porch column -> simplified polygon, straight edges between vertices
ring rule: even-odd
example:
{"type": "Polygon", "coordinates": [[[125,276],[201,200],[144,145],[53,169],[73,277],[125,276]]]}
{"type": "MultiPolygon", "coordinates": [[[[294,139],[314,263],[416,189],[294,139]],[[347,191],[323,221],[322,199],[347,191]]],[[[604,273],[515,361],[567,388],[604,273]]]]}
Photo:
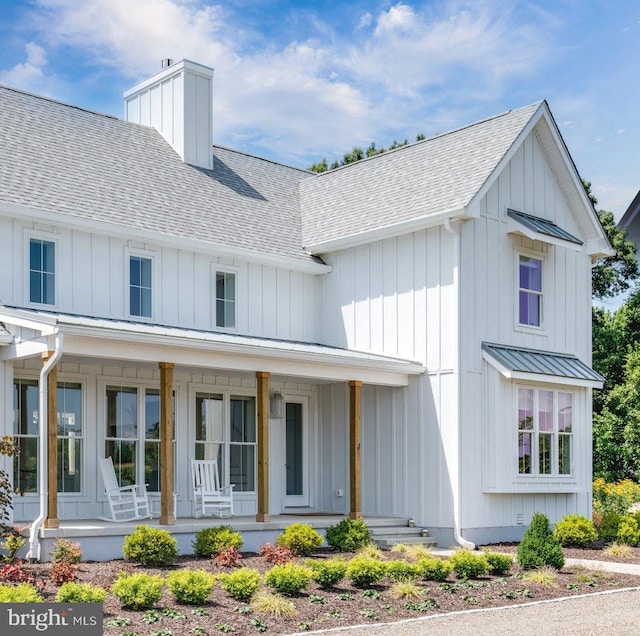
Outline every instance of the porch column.
{"type": "Polygon", "coordinates": [[[350,471],[350,510],[349,517],[352,519],[362,518],[362,497],[361,474],[361,398],[362,381],[349,381],[350,403],[350,419],[349,424],[350,434],[349,461],[350,471]]]}
{"type": "MultiPolygon", "coordinates": [[[[47,517],[44,522],[44,528],[59,528],[57,491],[58,493],[57,475],[58,470],[57,455],[57,364],[50,369],[47,379],[47,465],[39,468],[47,471],[47,517]]],[[[54,351],[42,354],[43,364],[53,355],[54,351]]]]}
{"type": "Polygon", "coordinates": [[[256,372],[257,384],[257,450],[258,458],[257,481],[257,502],[258,512],[256,516],[256,522],[266,522],[270,520],[269,507],[269,426],[270,372],[256,372]]]}
{"type": "Polygon", "coordinates": [[[172,401],[173,389],[173,373],[174,367],[173,363],[160,362],[160,450],[160,525],[174,525],[176,521],[173,505],[174,499],[173,493],[174,485],[173,426],[172,401]]]}

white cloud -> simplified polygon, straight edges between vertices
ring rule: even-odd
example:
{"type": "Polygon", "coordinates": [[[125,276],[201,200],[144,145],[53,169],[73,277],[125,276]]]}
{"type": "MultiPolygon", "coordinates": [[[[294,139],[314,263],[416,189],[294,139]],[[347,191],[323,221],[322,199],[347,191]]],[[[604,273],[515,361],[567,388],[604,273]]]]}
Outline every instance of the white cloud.
{"type": "Polygon", "coordinates": [[[358,25],[358,29],[364,29],[370,26],[373,22],[373,17],[371,13],[367,12],[361,16],[360,21],[358,25]]]}
{"type": "Polygon", "coordinates": [[[34,42],[29,42],[25,47],[26,61],[17,64],[12,68],[6,71],[0,73],[0,83],[27,90],[35,90],[41,83],[43,76],[43,69],[47,64],[47,59],[45,51],[42,47],[34,42]]]}
{"type": "Polygon", "coordinates": [[[408,30],[412,28],[415,22],[415,13],[411,7],[402,3],[398,3],[386,12],[381,13],[377,21],[377,26],[374,34],[379,37],[384,36],[391,32],[396,33],[408,30]]]}

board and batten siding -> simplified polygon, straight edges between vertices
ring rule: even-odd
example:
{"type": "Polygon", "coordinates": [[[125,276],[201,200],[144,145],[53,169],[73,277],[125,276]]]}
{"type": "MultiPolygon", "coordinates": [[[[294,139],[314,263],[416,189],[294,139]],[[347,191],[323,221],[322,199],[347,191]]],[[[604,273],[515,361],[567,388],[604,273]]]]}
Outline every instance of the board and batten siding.
{"type": "MultiPolygon", "coordinates": [[[[364,385],[362,395],[362,473],[364,514],[410,517],[425,525],[451,528],[453,511],[450,467],[458,461],[445,447],[456,448],[449,440],[453,432],[448,424],[457,417],[457,382],[455,374],[456,296],[454,277],[453,236],[441,226],[322,256],[335,269],[321,280],[323,287],[323,340],[329,344],[420,361],[427,366],[427,374],[411,378],[407,387],[396,388],[364,385]]],[[[336,494],[348,495],[348,387],[344,384],[320,385],[320,463],[331,466],[331,478],[321,485],[321,505],[328,510],[340,512],[348,510],[348,502],[336,494]]]]}
{"type": "Polygon", "coordinates": [[[237,277],[237,332],[246,335],[311,342],[318,342],[317,326],[319,286],[318,276],[259,264],[219,257],[214,253],[198,253],[97,234],[45,226],[41,224],[27,224],[0,216],[0,263],[3,274],[0,278],[0,301],[8,306],[28,306],[28,240],[30,235],[56,241],[56,305],[50,309],[64,313],[128,320],[133,318],[128,315],[128,256],[133,254],[151,258],[153,262],[153,318],[141,320],[156,324],[203,330],[215,330],[215,268],[235,273],[237,277]]]}
{"type": "Polygon", "coordinates": [[[553,523],[568,513],[590,514],[591,492],[591,389],[576,389],[574,393],[574,478],[562,484],[547,480],[522,482],[517,476],[517,383],[504,378],[482,358],[481,343],[485,341],[576,355],[588,365],[591,361],[591,262],[585,248],[579,252],[566,247],[545,244],[507,231],[507,209],[511,208],[551,220],[579,238],[583,233],[534,133],[532,133],[514,155],[480,203],[480,217],[462,226],[460,293],[461,410],[460,425],[460,456],[462,495],[462,527],[474,529],[469,539],[480,540],[503,527],[505,539],[517,539],[535,511],[546,512],[553,523]],[[518,326],[518,255],[521,251],[543,258],[543,326],[539,329],[518,326]]]}

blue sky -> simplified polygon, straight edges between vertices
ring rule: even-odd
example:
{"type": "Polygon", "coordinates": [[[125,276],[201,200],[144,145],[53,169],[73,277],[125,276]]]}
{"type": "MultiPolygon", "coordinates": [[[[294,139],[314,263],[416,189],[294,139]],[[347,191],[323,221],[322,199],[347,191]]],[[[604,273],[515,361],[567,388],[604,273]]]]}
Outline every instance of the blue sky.
{"type": "Polygon", "coordinates": [[[441,132],[546,98],[582,177],[592,181],[599,205],[620,217],[640,187],[640,2],[636,0],[553,0],[519,1],[493,0],[319,1],[237,0],[219,4],[194,0],[0,0],[0,83],[94,110],[122,116],[122,91],[159,70],[161,58],[188,59],[214,67],[214,142],[302,167],[324,157],[331,161],[356,146],[387,146],[393,141],[441,132]]]}

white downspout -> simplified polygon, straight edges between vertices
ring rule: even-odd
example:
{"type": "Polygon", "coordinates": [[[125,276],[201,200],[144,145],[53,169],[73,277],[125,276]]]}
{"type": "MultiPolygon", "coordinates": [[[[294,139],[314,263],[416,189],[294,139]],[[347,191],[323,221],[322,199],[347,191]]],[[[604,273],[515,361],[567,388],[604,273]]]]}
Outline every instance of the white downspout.
{"type": "Polygon", "coordinates": [[[40,545],[38,537],[40,528],[47,515],[48,485],[48,464],[47,460],[48,428],[47,415],[48,411],[47,404],[47,379],[50,371],[62,355],[63,335],[56,332],[53,355],[44,364],[40,373],[38,389],[39,447],[38,457],[39,477],[39,493],[40,511],[38,516],[31,525],[29,539],[29,550],[26,557],[27,560],[40,560],[40,545]]]}
{"type": "Polygon", "coordinates": [[[457,351],[456,352],[454,374],[457,378],[458,385],[457,432],[457,464],[456,487],[452,488],[453,496],[453,508],[454,538],[457,543],[464,548],[475,550],[477,546],[472,542],[462,538],[460,515],[461,487],[460,418],[460,348],[459,344],[460,332],[460,284],[461,240],[459,224],[453,225],[450,218],[446,218],[444,222],[445,229],[453,236],[453,261],[454,265],[453,280],[456,296],[457,351]]]}

